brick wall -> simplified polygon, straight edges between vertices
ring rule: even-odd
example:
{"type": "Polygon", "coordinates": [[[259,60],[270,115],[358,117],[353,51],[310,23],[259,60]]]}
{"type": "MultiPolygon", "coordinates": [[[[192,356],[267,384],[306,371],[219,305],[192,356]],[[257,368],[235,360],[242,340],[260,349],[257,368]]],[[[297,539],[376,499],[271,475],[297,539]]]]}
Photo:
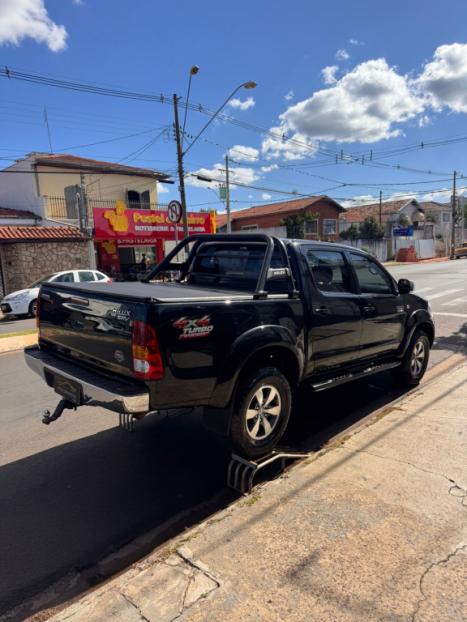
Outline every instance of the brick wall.
{"type": "Polygon", "coordinates": [[[89,258],[87,242],[51,242],[7,244],[0,245],[0,249],[6,294],[27,287],[36,280],[51,273],[72,269],[82,269],[89,268],[89,258]]]}
{"type": "MultiPolygon", "coordinates": [[[[334,204],[324,200],[315,203],[305,211],[311,215],[318,214],[318,236],[306,236],[311,239],[328,240],[338,240],[338,220],[340,211],[334,204]],[[336,235],[331,235],[325,236],[323,228],[323,220],[328,218],[336,220],[336,235]]],[[[257,225],[260,229],[280,226],[283,220],[288,217],[303,213],[300,211],[294,211],[289,213],[274,213],[274,212],[258,216],[250,216],[239,218],[234,218],[232,225],[232,231],[241,232],[243,227],[251,225],[257,225]]]]}

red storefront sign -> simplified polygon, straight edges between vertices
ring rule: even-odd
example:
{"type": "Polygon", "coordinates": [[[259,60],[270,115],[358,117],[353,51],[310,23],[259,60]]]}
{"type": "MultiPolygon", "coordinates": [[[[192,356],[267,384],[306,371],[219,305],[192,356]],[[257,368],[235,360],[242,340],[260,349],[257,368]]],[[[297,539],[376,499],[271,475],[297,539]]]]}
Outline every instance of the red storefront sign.
{"type": "MultiPolygon", "coordinates": [[[[106,240],[114,240],[119,244],[125,245],[132,244],[146,244],[155,239],[175,240],[175,225],[169,221],[167,211],[161,211],[142,209],[128,209],[123,202],[118,201],[114,209],[100,208],[93,208],[95,239],[106,240]]],[[[189,234],[210,233],[215,233],[215,213],[188,213],[188,226],[189,234]]],[[[183,227],[180,222],[177,227],[180,240],[183,234],[183,227]]]]}

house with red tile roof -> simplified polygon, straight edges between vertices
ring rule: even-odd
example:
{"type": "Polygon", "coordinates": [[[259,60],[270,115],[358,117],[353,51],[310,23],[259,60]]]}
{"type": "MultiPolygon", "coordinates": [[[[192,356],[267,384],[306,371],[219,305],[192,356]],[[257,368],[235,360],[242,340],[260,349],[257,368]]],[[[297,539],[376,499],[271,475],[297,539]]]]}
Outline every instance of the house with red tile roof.
{"type": "MultiPolygon", "coordinates": [[[[300,216],[309,216],[305,223],[304,237],[309,239],[322,240],[338,240],[338,222],[340,214],[344,212],[344,208],[338,203],[326,195],[320,195],[278,202],[257,206],[231,212],[231,226],[232,232],[264,232],[283,237],[287,237],[287,228],[285,222],[289,217],[300,216]]],[[[216,216],[217,229],[220,233],[226,231],[227,225],[227,217],[224,213],[216,216]]]]}
{"type": "Polygon", "coordinates": [[[85,268],[89,267],[90,262],[88,242],[86,238],[77,227],[69,226],[44,226],[40,224],[41,220],[36,214],[30,212],[0,207],[0,298],[9,293],[28,287],[31,283],[48,274],[63,270],[85,268]]]}

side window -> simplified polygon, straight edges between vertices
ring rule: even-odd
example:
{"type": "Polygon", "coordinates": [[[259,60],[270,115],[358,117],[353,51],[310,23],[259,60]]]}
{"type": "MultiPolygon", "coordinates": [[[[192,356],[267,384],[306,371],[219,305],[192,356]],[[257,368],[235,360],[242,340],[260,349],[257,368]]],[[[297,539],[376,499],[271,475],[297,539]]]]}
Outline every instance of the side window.
{"type": "Polygon", "coordinates": [[[351,253],[350,256],[352,264],[355,270],[360,287],[361,293],[384,294],[394,294],[390,278],[374,261],[362,255],[351,253]]]}
{"type": "Polygon", "coordinates": [[[95,281],[95,277],[93,272],[91,271],[80,271],[79,273],[78,271],[79,281],[82,282],[88,282],[95,281]]]}
{"type": "Polygon", "coordinates": [[[95,275],[95,279],[99,281],[106,280],[107,278],[105,274],[96,271],[94,274],[95,275]]]}
{"type": "Polygon", "coordinates": [[[54,282],[64,282],[69,283],[74,281],[72,272],[69,272],[62,274],[51,280],[54,282]]]}
{"type": "Polygon", "coordinates": [[[341,252],[335,251],[319,250],[309,249],[305,247],[305,255],[315,284],[318,289],[323,292],[346,292],[353,293],[352,282],[347,265],[341,252]]]}

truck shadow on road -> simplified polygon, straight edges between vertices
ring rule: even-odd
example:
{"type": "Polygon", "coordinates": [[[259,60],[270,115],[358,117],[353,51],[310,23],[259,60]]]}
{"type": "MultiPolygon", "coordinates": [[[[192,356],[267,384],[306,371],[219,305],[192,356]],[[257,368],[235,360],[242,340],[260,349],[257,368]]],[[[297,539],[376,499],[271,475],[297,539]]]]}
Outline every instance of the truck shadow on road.
{"type": "MultiPolygon", "coordinates": [[[[66,586],[47,606],[56,605],[105,578],[108,572],[116,572],[174,536],[232,502],[236,496],[225,487],[226,470],[230,456],[227,446],[202,428],[200,412],[161,419],[150,417],[138,424],[133,435],[114,428],[55,447],[4,466],[0,470],[0,488],[1,514],[0,549],[3,562],[0,572],[0,614],[24,602],[69,572],[80,578],[78,584],[66,586]],[[98,561],[139,537],[138,545],[106,568],[98,561]]],[[[284,443],[301,450],[316,451],[332,437],[401,394],[394,389],[389,373],[318,394],[301,392],[284,443]]],[[[30,609],[12,619],[22,619],[35,611],[30,609]]]]}

